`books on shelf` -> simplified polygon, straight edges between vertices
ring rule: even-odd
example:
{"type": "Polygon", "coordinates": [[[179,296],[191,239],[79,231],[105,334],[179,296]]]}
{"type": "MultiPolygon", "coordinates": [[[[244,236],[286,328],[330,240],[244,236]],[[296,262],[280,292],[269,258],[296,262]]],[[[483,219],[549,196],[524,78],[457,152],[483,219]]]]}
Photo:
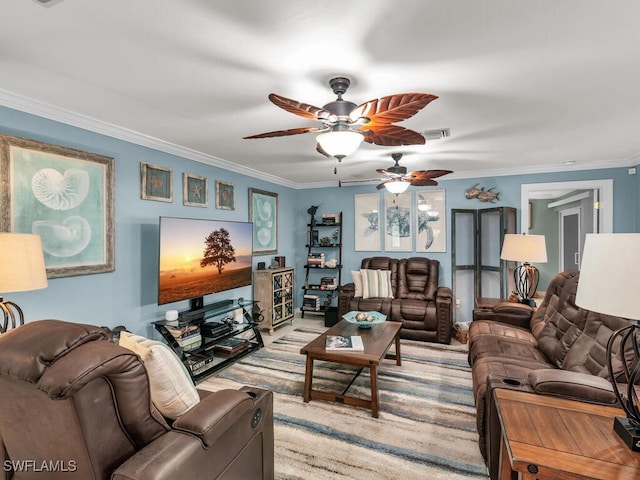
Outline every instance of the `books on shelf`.
{"type": "Polygon", "coordinates": [[[323,253],[319,253],[309,252],[307,260],[307,264],[311,267],[324,267],[325,261],[325,254],[323,253]]]}
{"type": "Polygon", "coordinates": [[[340,336],[330,335],[326,337],[326,351],[364,351],[364,347],[363,342],[361,336],[340,336]]]}
{"type": "Polygon", "coordinates": [[[323,290],[333,290],[337,289],[337,278],[335,277],[322,277],[321,280],[320,288],[323,290]]]}
{"type": "Polygon", "coordinates": [[[188,351],[200,346],[202,342],[202,338],[199,327],[196,325],[188,325],[181,327],[177,327],[167,326],[167,328],[178,344],[183,350],[188,351]]]}
{"type": "Polygon", "coordinates": [[[339,218],[339,214],[335,213],[325,213],[327,214],[322,214],[322,223],[325,225],[336,225],[338,222],[339,218]]]}
{"type": "Polygon", "coordinates": [[[319,310],[320,308],[320,297],[317,295],[309,294],[305,294],[303,297],[303,308],[307,310],[319,310]]]}
{"type": "Polygon", "coordinates": [[[232,355],[243,351],[249,348],[250,342],[246,339],[242,338],[230,337],[215,343],[214,346],[214,352],[227,355],[232,355]]]}

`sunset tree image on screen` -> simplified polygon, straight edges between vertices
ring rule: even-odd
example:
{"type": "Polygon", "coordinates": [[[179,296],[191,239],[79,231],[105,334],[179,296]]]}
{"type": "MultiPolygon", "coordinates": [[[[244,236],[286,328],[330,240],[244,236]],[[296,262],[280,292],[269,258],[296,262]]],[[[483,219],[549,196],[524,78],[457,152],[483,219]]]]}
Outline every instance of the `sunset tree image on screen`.
{"type": "Polygon", "coordinates": [[[191,300],[228,290],[251,285],[252,279],[252,249],[253,225],[249,222],[240,222],[217,220],[168,217],[159,217],[158,278],[158,304],[162,305],[183,300],[191,300]]]}
{"type": "Polygon", "coordinates": [[[224,265],[236,261],[235,254],[235,250],[231,243],[230,233],[224,228],[220,228],[220,229],[212,232],[206,237],[205,242],[206,247],[200,265],[203,268],[210,265],[215,265],[218,271],[218,275],[222,273],[224,265]]]}

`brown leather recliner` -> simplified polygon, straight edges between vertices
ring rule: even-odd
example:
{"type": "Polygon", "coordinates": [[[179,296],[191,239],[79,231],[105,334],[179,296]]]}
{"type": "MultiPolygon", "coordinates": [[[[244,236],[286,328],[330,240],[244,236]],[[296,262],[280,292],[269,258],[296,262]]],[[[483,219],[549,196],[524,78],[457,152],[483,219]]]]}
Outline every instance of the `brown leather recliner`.
{"type": "Polygon", "coordinates": [[[338,313],[340,317],[350,311],[377,311],[386,315],[388,320],[402,322],[400,333],[401,338],[449,344],[451,339],[452,311],[452,294],[450,288],[439,286],[439,262],[425,257],[415,257],[399,259],[384,257],[372,257],[361,260],[361,269],[391,270],[391,283],[393,298],[364,298],[355,296],[355,286],[352,282],[342,286],[338,300],[338,313]]]}
{"type": "Polygon", "coordinates": [[[272,479],[274,475],[273,398],[271,391],[251,388],[202,393],[200,402],[169,425],[152,404],[146,371],[137,354],[108,341],[104,331],[98,327],[55,320],[44,320],[29,323],[0,336],[0,459],[6,479],[122,480],[191,478],[196,479],[232,479],[243,478],[272,479]]]}

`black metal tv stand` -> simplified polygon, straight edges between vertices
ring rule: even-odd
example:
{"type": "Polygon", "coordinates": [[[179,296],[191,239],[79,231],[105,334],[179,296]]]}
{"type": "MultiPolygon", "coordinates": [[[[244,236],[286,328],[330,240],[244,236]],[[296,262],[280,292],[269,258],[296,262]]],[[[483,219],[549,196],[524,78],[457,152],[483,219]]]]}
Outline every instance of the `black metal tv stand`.
{"type": "Polygon", "coordinates": [[[258,326],[252,319],[252,308],[258,302],[239,299],[240,300],[226,300],[203,306],[199,309],[180,312],[178,320],[173,322],[162,320],[153,322],[154,326],[183,362],[195,383],[230,365],[245,356],[263,347],[264,345],[258,326]],[[180,337],[180,332],[188,332],[184,337],[180,337]]]}

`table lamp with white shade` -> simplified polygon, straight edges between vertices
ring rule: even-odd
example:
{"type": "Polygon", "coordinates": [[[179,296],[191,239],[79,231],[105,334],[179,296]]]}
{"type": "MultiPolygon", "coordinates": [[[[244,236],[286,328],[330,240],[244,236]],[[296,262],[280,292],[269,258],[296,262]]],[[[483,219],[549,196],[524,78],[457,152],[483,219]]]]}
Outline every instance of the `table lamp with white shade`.
{"type": "Polygon", "coordinates": [[[545,235],[509,234],[505,234],[501,252],[500,258],[504,260],[522,262],[514,271],[515,288],[520,298],[521,302],[535,307],[533,299],[536,292],[539,280],[539,273],[537,268],[530,263],[543,263],[547,262],[547,255],[545,239],[545,235]]]}
{"type": "Polygon", "coordinates": [[[640,268],[640,233],[620,233],[618,234],[587,234],[583,254],[575,304],[584,309],[629,320],[629,325],[614,332],[608,342],[606,356],[610,379],[615,393],[628,418],[615,418],[614,429],[632,450],[640,451],[640,402],[638,398],[638,391],[640,380],[640,289],[638,285],[638,272],[640,268]],[[622,365],[622,378],[616,378],[613,365],[617,359],[622,365]],[[620,339],[617,356],[614,352],[614,344],[620,339]],[[624,352],[632,353],[625,357],[624,352]]]}
{"type": "MultiPolygon", "coordinates": [[[[48,283],[40,235],[17,233],[0,233],[0,294],[34,290],[46,288],[48,283]]],[[[14,327],[24,324],[24,317],[22,309],[14,302],[4,300],[0,295],[0,309],[3,313],[4,323],[0,325],[0,332],[8,330],[9,326],[14,327]]]]}

